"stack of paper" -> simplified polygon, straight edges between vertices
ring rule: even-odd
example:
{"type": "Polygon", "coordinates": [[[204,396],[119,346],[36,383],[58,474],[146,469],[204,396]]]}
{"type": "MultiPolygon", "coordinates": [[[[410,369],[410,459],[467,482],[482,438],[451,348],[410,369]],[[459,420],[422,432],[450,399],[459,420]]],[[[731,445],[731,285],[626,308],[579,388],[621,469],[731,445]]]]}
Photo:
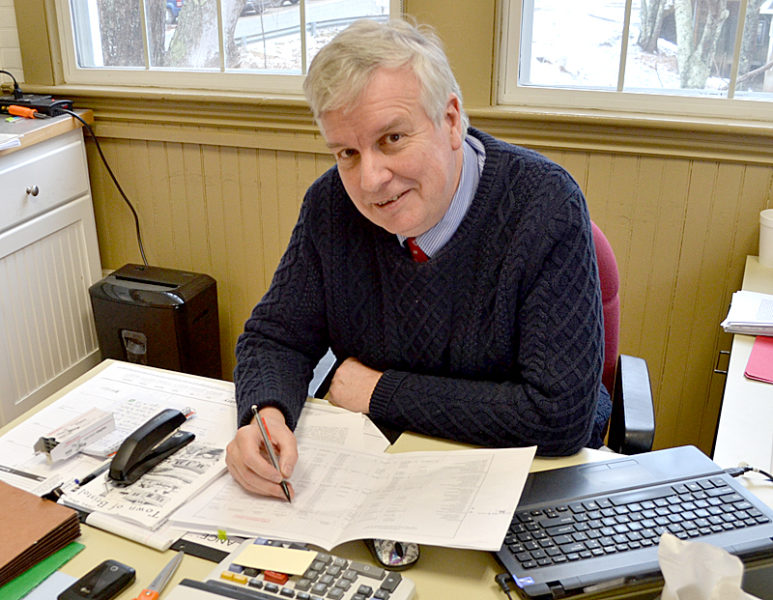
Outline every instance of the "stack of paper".
{"type": "Polygon", "coordinates": [[[80,524],[75,511],[5,483],[0,481],[0,531],[4,532],[0,539],[0,587],[73,541],[80,535],[80,524]]]}
{"type": "Polygon", "coordinates": [[[764,335],[773,336],[773,295],[747,291],[738,291],[733,294],[731,306],[726,319],[720,324],[726,332],[751,335],[764,335]]]}
{"type": "Polygon", "coordinates": [[[21,141],[19,136],[14,134],[4,134],[0,133],[0,150],[3,150],[11,148],[21,146],[21,141]]]}

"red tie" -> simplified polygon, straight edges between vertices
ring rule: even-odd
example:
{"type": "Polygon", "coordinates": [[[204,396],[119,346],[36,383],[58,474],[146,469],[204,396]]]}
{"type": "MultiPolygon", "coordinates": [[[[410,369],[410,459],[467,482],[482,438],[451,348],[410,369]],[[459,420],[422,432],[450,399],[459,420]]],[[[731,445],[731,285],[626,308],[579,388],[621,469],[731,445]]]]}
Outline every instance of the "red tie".
{"type": "Polygon", "coordinates": [[[427,262],[428,258],[427,256],[415,241],[415,237],[409,237],[406,239],[406,243],[411,253],[412,257],[415,262],[427,262]]]}

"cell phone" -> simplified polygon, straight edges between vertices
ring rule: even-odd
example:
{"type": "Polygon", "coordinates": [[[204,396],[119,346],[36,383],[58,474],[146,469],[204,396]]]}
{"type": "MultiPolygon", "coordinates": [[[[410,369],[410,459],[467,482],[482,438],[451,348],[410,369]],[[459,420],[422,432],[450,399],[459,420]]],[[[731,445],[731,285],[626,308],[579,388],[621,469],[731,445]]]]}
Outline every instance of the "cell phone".
{"type": "Polygon", "coordinates": [[[136,574],[133,568],[115,560],[108,559],[98,565],[75,582],[58,596],[58,600],[108,600],[114,597],[134,581],[136,574]]]}

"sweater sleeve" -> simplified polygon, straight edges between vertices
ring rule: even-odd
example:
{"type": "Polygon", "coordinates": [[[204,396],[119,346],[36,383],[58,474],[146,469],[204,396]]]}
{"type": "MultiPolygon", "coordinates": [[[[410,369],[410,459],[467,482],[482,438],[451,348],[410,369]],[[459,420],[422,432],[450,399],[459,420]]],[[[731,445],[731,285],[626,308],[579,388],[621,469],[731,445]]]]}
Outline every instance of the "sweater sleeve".
{"type": "Polygon", "coordinates": [[[260,408],[273,405],[281,410],[289,427],[294,429],[307,396],[308,385],[315,366],[328,347],[324,316],[324,295],[322,291],[319,258],[316,254],[309,222],[310,192],[305,199],[287,248],[278,265],[267,293],[254,308],[236,344],[236,366],[234,372],[235,393],[238,411],[238,426],[247,424],[252,416],[250,408],[253,403],[260,408]]]}
{"type": "MultiPolygon", "coordinates": [[[[599,426],[594,427],[600,396],[608,417],[608,395],[601,384],[603,357],[603,318],[595,254],[590,223],[582,193],[567,174],[557,195],[533,198],[533,210],[525,209],[523,218],[531,223],[504,247],[496,288],[500,298],[505,298],[515,315],[510,362],[504,376],[470,372],[441,376],[394,370],[385,371],[372,395],[370,405],[371,417],[395,427],[484,446],[510,446],[537,445],[540,455],[569,455],[587,445],[600,446],[604,415],[599,426]],[[512,278],[518,278],[518,286],[512,285],[512,278]]],[[[504,319],[502,312],[492,309],[492,320],[504,319]]],[[[486,354],[485,340],[478,351],[486,354]]]]}

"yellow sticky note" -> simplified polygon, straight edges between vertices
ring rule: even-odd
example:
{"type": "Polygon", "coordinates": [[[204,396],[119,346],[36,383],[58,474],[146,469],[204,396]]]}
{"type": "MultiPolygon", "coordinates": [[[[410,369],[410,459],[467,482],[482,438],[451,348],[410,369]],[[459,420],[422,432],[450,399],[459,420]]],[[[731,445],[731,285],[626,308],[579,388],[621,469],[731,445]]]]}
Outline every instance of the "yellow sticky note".
{"type": "Polygon", "coordinates": [[[257,544],[250,544],[231,562],[244,567],[250,567],[263,570],[270,570],[291,575],[300,575],[306,571],[316,556],[316,552],[310,551],[257,544]]]}

